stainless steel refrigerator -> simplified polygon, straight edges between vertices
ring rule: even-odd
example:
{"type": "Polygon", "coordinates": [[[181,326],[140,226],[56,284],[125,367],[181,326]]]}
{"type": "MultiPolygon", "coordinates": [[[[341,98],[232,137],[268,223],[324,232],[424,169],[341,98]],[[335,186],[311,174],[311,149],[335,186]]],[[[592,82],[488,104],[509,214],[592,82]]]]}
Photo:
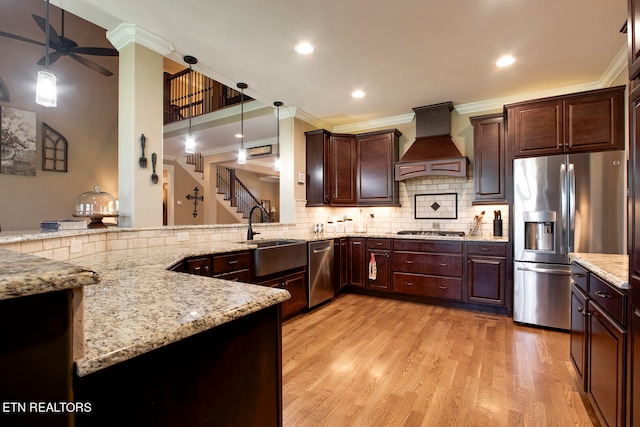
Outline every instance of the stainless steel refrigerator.
{"type": "Polygon", "coordinates": [[[592,253],[615,253],[622,254],[626,252],[626,199],[627,195],[626,156],[624,150],[603,152],[528,158],[514,160],[514,297],[513,318],[515,322],[568,330],[570,326],[571,287],[569,254],[573,252],[592,253]]]}

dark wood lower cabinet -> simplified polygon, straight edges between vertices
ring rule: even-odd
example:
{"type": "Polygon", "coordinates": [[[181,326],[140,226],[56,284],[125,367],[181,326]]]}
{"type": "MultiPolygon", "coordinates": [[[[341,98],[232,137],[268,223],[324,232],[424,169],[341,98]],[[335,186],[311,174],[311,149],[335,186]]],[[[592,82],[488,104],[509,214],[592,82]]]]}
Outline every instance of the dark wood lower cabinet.
{"type": "Polygon", "coordinates": [[[571,285],[571,318],[570,341],[570,359],[579,377],[583,391],[587,392],[586,371],[588,364],[587,352],[589,317],[587,302],[588,297],[584,292],[574,284],[571,285]]]}
{"type": "Polygon", "coordinates": [[[72,290],[65,290],[36,295],[0,300],[0,401],[4,405],[0,415],[0,426],[66,426],[73,425],[73,415],[66,412],[38,412],[32,411],[28,405],[33,402],[53,403],[73,402],[72,382],[73,375],[72,334],[72,290]],[[26,405],[23,411],[18,407],[6,406],[13,403],[26,405]]]}
{"type": "Polygon", "coordinates": [[[282,347],[280,307],[276,305],[249,315],[86,376],[74,378],[75,401],[91,402],[91,413],[76,415],[76,426],[189,426],[204,425],[227,426],[282,426],[282,347]]]}
{"type": "Polygon", "coordinates": [[[627,377],[630,382],[628,403],[627,407],[629,412],[629,420],[628,424],[635,427],[640,426],[640,312],[640,308],[636,307],[631,315],[630,321],[632,329],[632,334],[629,338],[629,344],[632,350],[629,359],[629,367],[630,371],[627,377]]]}
{"type": "Polygon", "coordinates": [[[264,286],[285,289],[291,294],[291,298],[282,303],[282,315],[283,319],[287,319],[293,315],[298,314],[307,307],[307,298],[306,271],[303,269],[297,271],[295,270],[287,272],[283,274],[278,273],[258,279],[254,278],[251,282],[264,286]]]}
{"type": "Polygon", "coordinates": [[[589,361],[587,371],[587,392],[590,400],[602,424],[608,426],[624,426],[625,422],[624,408],[625,394],[625,383],[626,368],[625,364],[626,342],[626,332],[597,305],[589,300],[589,329],[588,354],[589,361]]]}
{"type": "Polygon", "coordinates": [[[497,305],[504,306],[505,302],[506,258],[477,256],[469,255],[467,259],[467,301],[477,303],[497,305]]]}
{"type": "Polygon", "coordinates": [[[348,258],[347,262],[348,278],[348,283],[350,287],[365,288],[365,257],[366,255],[365,238],[349,238],[347,244],[348,258]]]}

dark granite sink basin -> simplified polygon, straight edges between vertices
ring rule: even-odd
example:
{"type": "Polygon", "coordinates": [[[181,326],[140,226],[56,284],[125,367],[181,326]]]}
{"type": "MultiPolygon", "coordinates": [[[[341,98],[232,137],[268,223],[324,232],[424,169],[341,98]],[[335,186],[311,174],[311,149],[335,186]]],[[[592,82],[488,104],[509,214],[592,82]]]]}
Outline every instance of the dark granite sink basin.
{"type": "Polygon", "coordinates": [[[259,246],[252,250],[252,260],[253,274],[256,276],[263,276],[305,266],[307,265],[307,260],[306,241],[287,239],[276,239],[272,240],[260,240],[247,242],[259,246]]]}

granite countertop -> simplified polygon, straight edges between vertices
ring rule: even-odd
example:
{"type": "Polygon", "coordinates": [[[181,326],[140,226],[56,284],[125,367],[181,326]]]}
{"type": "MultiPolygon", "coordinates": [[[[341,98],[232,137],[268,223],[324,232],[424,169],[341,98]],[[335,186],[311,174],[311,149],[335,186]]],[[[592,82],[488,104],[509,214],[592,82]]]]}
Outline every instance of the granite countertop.
{"type": "Polygon", "coordinates": [[[0,248],[0,300],[33,295],[91,285],[99,282],[101,276],[93,270],[69,263],[56,261],[0,248]]]}
{"type": "Polygon", "coordinates": [[[598,276],[610,284],[622,289],[629,289],[629,262],[628,255],[610,254],[584,253],[572,253],[570,256],[572,262],[575,262],[598,276]]]}
{"type": "Polygon", "coordinates": [[[165,269],[185,257],[249,249],[251,245],[220,242],[215,244],[192,245],[186,248],[148,248],[107,252],[79,258],[75,262],[95,268],[102,276],[101,283],[84,289],[84,356],[75,361],[78,375],[83,376],[174,342],[284,301],[290,298],[290,294],[284,290],[170,271],[165,269]]]}

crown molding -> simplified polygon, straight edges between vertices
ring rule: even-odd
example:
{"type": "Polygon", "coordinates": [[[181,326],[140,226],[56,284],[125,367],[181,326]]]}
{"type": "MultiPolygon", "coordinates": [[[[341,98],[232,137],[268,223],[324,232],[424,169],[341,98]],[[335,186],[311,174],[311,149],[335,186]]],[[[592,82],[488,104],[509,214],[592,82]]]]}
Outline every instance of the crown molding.
{"type": "Polygon", "coordinates": [[[335,126],[332,131],[338,133],[353,133],[377,128],[390,127],[408,123],[410,123],[414,120],[415,112],[406,114],[383,118],[366,121],[345,125],[335,126]]]}
{"type": "Polygon", "coordinates": [[[150,49],[164,56],[175,50],[174,45],[168,41],[133,24],[127,23],[122,23],[112,30],[107,31],[106,36],[115,48],[119,51],[132,43],[138,44],[150,49]]]}

